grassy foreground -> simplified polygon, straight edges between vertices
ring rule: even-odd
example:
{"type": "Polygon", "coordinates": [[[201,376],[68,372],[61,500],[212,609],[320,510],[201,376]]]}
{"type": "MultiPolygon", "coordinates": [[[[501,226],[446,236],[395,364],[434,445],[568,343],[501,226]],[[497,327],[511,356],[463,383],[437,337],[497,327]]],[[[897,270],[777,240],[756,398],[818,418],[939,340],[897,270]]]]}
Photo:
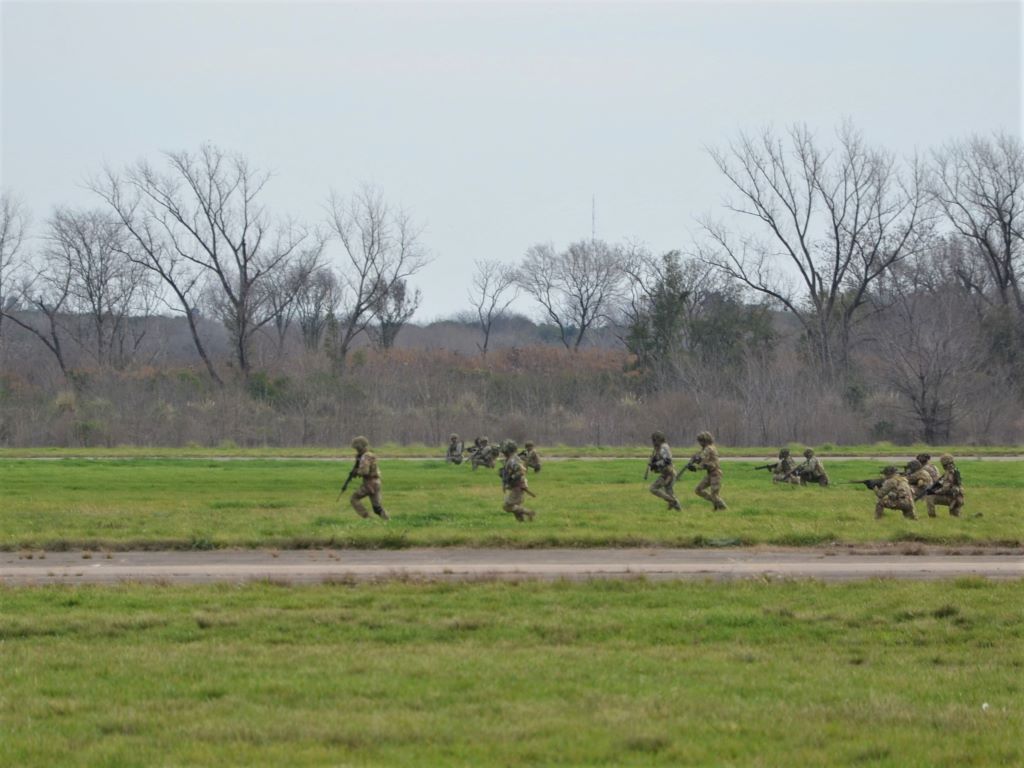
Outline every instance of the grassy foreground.
{"type": "MultiPolygon", "coordinates": [[[[862,486],[837,484],[829,488],[772,485],[766,471],[754,472],[750,463],[727,463],[723,495],[731,508],[718,513],[691,492],[700,474],[684,473],[676,487],[684,511],[671,512],[645,489],[642,461],[627,460],[550,462],[540,475],[530,475],[537,521],[522,525],[501,511],[501,488],[496,472],[415,460],[383,462],[385,504],[394,517],[390,523],[358,518],[337,491],[351,464],[316,461],[66,460],[54,461],[0,460],[0,548],[169,548],[350,546],[359,547],[447,546],[555,546],[638,545],[707,546],[749,544],[806,545],[833,542],[907,541],[1019,545],[1024,535],[1024,461],[964,461],[961,466],[967,488],[966,516],[953,520],[942,507],[938,519],[928,519],[919,504],[919,521],[906,521],[891,512],[883,521],[873,521],[874,494],[862,486]]],[[[833,482],[877,475],[878,461],[828,462],[833,482]]]]}
{"type": "Polygon", "coordinates": [[[961,581],[936,583],[868,582],[828,586],[809,582],[707,584],[642,582],[335,585],[295,588],[261,584],[245,586],[0,589],[0,765],[405,765],[752,765],[990,766],[1024,764],[1024,582],[961,581]]]}

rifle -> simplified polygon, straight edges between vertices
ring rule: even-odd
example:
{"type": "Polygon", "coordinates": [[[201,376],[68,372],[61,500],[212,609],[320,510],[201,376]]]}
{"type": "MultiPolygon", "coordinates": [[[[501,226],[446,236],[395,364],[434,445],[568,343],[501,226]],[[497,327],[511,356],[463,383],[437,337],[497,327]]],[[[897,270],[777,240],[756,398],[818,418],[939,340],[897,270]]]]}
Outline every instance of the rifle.
{"type": "Polygon", "coordinates": [[[339,492],[337,499],[339,500],[346,490],[352,480],[357,476],[357,472],[359,465],[360,457],[357,457],[352,469],[349,473],[339,492]]]}
{"type": "Polygon", "coordinates": [[[927,496],[935,493],[941,490],[942,486],[942,481],[941,478],[935,481],[929,486],[920,490],[915,496],[915,502],[927,496]]]}
{"type": "Polygon", "coordinates": [[[885,482],[884,478],[871,478],[873,479],[862,480],[844,481],[845,484],[862,484],[869,489],[874,490],[880,487],[885,482]]]}
{"type": "Polygon", "coordinates": [[[685,470],[692,471],[697,471],[699,462],[702,454],[698,452],[691,457],[689,461],[685,466],[685,470]]]}
{"type": "Polygon", "coordinates": [[[772,463],[764,465],[760,466],[757,466],[752,469],[757,470],[767,469],[770,470],[774,468],[778,463],[772,463]]]}

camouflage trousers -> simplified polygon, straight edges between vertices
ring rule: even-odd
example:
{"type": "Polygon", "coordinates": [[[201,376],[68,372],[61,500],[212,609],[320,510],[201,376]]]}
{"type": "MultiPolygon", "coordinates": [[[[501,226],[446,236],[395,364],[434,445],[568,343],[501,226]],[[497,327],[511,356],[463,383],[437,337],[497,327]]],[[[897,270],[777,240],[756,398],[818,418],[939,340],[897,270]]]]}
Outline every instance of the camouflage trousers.
{"type": "Polygon", "coordinates": [[[709,472],[698,484],[694,490],[695,494],[709,501],[713,504],[715,510],[720,510],[727,509],[727,506],[720,496],[722,473],[718,471],[716,472],[709,472]]]}
{"type": "Polygon", "coordinates": [[[823,487],[829,486],[829,479],[827,473],[823,472],[820,472],[815,474],[804,476],[801,480],[801,484],[805,484],[816,483],[823,487]]]}
{"type": "Polygon", "coordinates": [[[523,502],[525,498],[525,490],[521,488],[506,488],[505,493],[503,507],[504,511],[508,512],[514,515],[517,521],[522,522],[525,520],[532,521],[535,516],[535,512],[524,507],[523,502]]]}
{"type": "Polygon", "coordinates": [[[950,516],[959,517],[964,505],[964,495],[962,491],[951,494],[939,493],[929,495],[925,497],[926,503],[929,504],[929,516],[936,516],[934,510],[934,506],[945,506],[949,507],[950,516]]]}
{"type": "Polygon", "coordinates": [[[674,486],[676,479],[676,472],[670,467],[661,473],[649,487],[650,493],[668,502],[670,509],[681,509],[681,506],[674,494],[674,486]]]}
{"type": "Polygon", "coordinates": [[[905,518],[910,519],[917,519],[914,511],[913,500],[901,497],[896,497],[887,495],[879,499],[876,504],[875,511],[875,518],[879,519],[883,517],[884,509],[896,509],[900,510],[905,518]]]}
{"type": "Polygon", "coordinates": [[[463,456],[460,454],[448,454],[446,457],[446,462],[455,464],[460,465],[463,461],[463,456]]]}
{"type": "Polygon", "coordinates": [[[350,500],[350,504],[361,517],[366,518],[370,516],[361,499],[370,498],[372,508],[375,514],[385,520],[391,519],[381,503],[381,482],[379,478],[365,478],[362,484],[353,494],[350,500]]]}
{"type": "Polygon", "coordinates": [[[774,483],[782,483],[795,484],[799,485],[801,481],[799,477],[794,474],[782,473],[775,473],[772,477],[774,483]]]}

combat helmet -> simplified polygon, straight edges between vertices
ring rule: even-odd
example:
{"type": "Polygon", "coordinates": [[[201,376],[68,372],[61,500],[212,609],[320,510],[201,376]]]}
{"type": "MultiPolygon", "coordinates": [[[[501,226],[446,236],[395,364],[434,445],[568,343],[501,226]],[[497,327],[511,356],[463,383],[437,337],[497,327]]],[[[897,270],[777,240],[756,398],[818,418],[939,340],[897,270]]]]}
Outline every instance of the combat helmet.
{"type": "Polygon", "coordinates": [[[943,454],[940,458],[940,463],[944,466],[951,465],[955,463],[954,457],[950,454],[946,453],[948,454],[943,454]]]}
{"type": "Polygon", "coordinates": [[[524,448],[528,450],[532,449],[535,445],[536,444],[532,441],[529,440],[524,442],[524,448]]]}
{"type": "Polygon", "coordinates": [[[517,448],[517,444],[512,440],[504,440],[500,446],[500,450],[502,454],[508,456],[516,452],[517,448]]]}
{"type": "Polygon", "coordinates": [[[367,438],[361,435],[354,438],[351,442],[351,447],[356,450],[360,452],[364,452],[369,446],[369,442],[367,438]]]}
{"type": "Polygon", "coordinates": [[[459,438],[458,434],[454,433],[453,432],[450,436],[450,442],[458,442],[459,438]]]}
{"type": "Polygon", "coordinates": [[[808,459],[814,456],[815,451],[811,448],[808,448],[804,450],[803,455],[808,459]]]}
{"type": "Polygon", "coordinates": [[[697,439],[698,443],[705,444],[710,444],[714,442],[713,435],[708,431],[702,431],[697,435],[697,439]]]}
{"type": "Polygon", "coordinates": [[[665,433],[659,430],[657,430],[651,433],[651,439],[653,443],[658,444],[666,442],[666,437],[665,433]]]}
{"type": "Polygon", "coordinates": [[[789,448],[782,448],[779,452],[779,458],[785,458],[789,457],[791,452],[789,448]]]}
{"type": "Polygon", "coordinates": [[[889,465],[884,468],[882,472],[885,477],[890,477],[899,473],[899,468],[893,465],[889,465]]]}
{"type": "Polygon", "coordinates": [[[479,445],[484,446],[489,444],[489,439],[485,436],[479,438],[479,445]]]}
{"type": "Polygon", "coordinates": [[[910,461],[906,464],[906,472],[911,473],[916,472],[921,469],[923,465],[919,460],[915,459],[910,461]]]}
{"type": "Polygon", "coordinates": [[[931,455],[926,453],[921,453],[915,457],[917,461],[921,463],[922,466],[931,460],[931,455]]]}

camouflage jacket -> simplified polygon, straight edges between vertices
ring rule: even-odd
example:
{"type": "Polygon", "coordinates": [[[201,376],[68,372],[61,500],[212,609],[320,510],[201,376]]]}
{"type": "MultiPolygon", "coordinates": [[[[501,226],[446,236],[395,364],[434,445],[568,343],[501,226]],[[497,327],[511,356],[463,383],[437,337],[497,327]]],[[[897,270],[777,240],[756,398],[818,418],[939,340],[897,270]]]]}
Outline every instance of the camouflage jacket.
{"type": "Polygon", "coordinates": [[[954,465],[945,471],[941,478],[941,488],[938,492],[942,494],[954,495],[962,492],[962,482],[959,470],[954,465]]]}
{"type": "Polygon", "coordinates": [[[453,443],[450,442],[447,448],[446,457],[449,461],[457,458],[462,459],[462,450],[457,442],[453,443]]]}
{"type": "Polygon", "coordinates": [[[500,471],[502,483],[504,489],[523,489],[527,488],[526,469],[515,454],[511,454],[505,461],[503,466],[500,471]]]}
{"type": "Polygon", "coordinates": [[[778,460],[771,468],[771,471],[776,474],[790,474],[796,467],[796,461],[790,456],[778,460]]]}
{"type": "Polygon", "coordinates": [[[941,474],[937,468],[930,463],[924,464],[922,469],[926,471],[930,476],[933,483],[939,480],[941,476],[941,474]]]}
{"type": "Polygon", "coordinates": [[[911,486],[915,493],[928,489],[934,482],[931,475],[923,466],[922,468],[906,476],[907,483],[911,486]]]}
{"type": "Polygon", "coordinates": [[[717,450],[714,445],[707,445],[702,449],[698,455],[698,467],[705,470],[711,475],[718,474],[722,474],[717,450]]]}
{"type": "Polygon", "coordinates": [[[649,461],[649,470],[662,474],[674,471],[672,465],[672,455],[670,447],[666,441],[652,451],[649,461]]]}
{"type": "Polygon", "coordinates": [[[526,467],[532,469],[536,472],[541,471],[541,462],[538,454],[536,450],[532,449],[530,450],[521,452],[519,456],[524,462],[526,467]]]}
{"type": "Polygon", "coordinates": [[[359,459],[359,463],[356,472],[358,476],[368,480],[377,479],[381,477],[376,458],[373,452],[365,451],[359,459]]]}
{"type": "Polygon", "coordinates": [[[914,499],[912,490],[906,479],[902,476],[896,475],[885,479],[885,480],[879,488],[875,489],[876,494],[880,500],[887,501],[898,504],[913,504],[914,499]]]}
{"type": "Polygon", "coordinates": [[[797,467],[797,471],[806,477],[817,478],[825,474],[824,466],[820,459],[816,456],[812,456],[804,461],[797,467]]]}

